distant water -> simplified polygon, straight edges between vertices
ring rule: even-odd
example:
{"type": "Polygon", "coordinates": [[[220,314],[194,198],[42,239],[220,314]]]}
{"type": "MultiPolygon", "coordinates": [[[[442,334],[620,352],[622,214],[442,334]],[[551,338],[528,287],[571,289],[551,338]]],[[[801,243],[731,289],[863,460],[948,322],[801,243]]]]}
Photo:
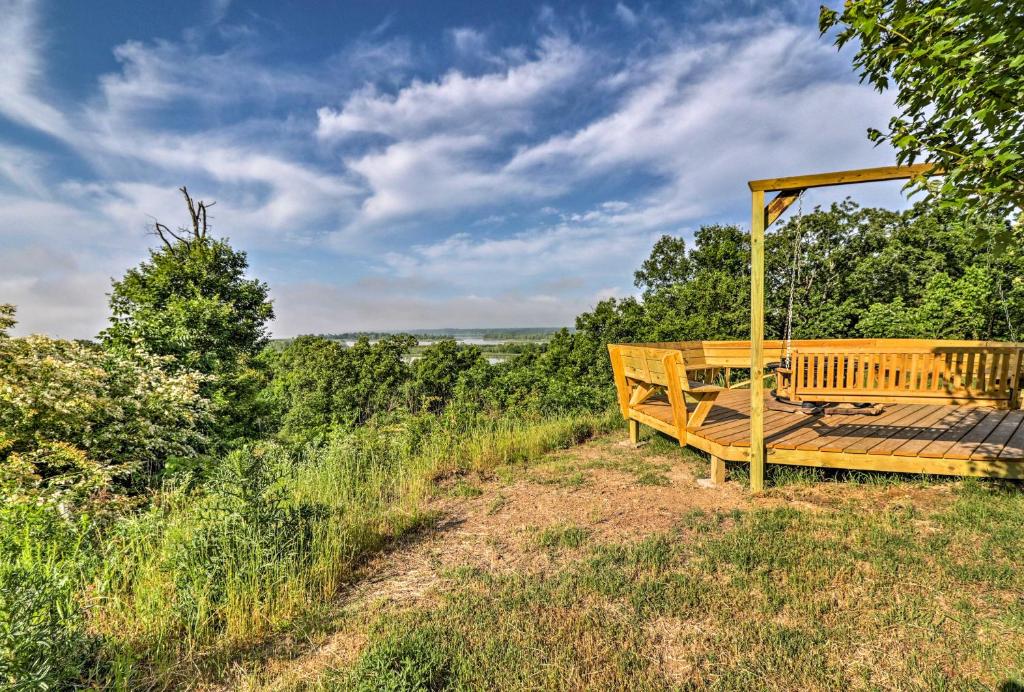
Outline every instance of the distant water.
{"type": "MultiPolygon", "coordinates": [[[[508,339],[486,339],[481,336],[456,336],[451,338],[460,344],[469,345],[498,345],[512,343],[524,343],[524,340],[508,339]]],[[[422,346],[429,346],[441,339],[433,338],[421,338],[418,343],[422,346]]],[[[349,339],[340,341],[347,346],[354,346],[355,340],[349,339]]],[[[377,340],[371,340],[371,343],[376,343],[377,340]]]]}
{"type": "MultiPolygon", "coordinates": [[[[503,362],[510,359],[508,356],[501,356],[489,355],[485,356],[487,360],[490,364],[494,364],[503,362]]],[[[421,358],[421,356],[407,356],[404,358],[405,362],[410,363],[415,361],[421,358]]]]}

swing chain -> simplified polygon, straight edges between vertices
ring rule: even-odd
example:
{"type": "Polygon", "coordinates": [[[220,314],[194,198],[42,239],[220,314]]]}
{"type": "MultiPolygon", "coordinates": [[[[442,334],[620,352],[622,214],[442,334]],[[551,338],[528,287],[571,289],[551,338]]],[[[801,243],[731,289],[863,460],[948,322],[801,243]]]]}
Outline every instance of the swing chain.
{"type": "Polygon", "coordinates": [[[798,280],[803,213],[802,208],[802,200],[803,196],[802,191],[797,199],[798,207],[796,219],[793,258],[793,265],[791,269],[790,292],[789,290],[787,317],[785,331],[785,346],[784,367],[788,369],[791,365],[792,337],[792,327],[796,284],[798,280]]]}

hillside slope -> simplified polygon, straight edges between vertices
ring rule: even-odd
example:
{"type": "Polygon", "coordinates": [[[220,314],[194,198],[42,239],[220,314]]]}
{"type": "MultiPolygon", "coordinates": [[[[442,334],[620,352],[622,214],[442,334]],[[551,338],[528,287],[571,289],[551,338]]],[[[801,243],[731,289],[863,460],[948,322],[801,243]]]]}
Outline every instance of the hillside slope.
{"type": "Polygon", "coordinates": [[[331,615],[282,640],[258,662],[238,669],[229,686],[251,689],[668,689],[676,687],[743,689],[751,686],[781,689],[962,687],[976,685],[1007,689],[1024,683],[1024,576],[1018,566],[1024,546],[1024,494],[1014,485],[871,476],[842,480],[784,469],[768,494],[753,500],[739,481],[712,488],[698,478],[707,475],[706,462],[659,439],[636,450],[614,435],[548,455],[535,464],[500,467],[494,475],[454,477],[438,480],[434,526],[375,558],[331,615]]]}

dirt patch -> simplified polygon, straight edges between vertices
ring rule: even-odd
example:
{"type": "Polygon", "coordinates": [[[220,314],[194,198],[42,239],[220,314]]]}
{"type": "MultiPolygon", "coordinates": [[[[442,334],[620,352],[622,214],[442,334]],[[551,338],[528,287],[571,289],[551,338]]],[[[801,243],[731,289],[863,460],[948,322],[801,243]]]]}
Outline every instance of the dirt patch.
{"type": "MultiPolygon", "coordinates": [[[[505,483],[493,479],[476,485],[483,493],[471,498],[440,497],[429,506],[441,516],[436,525],[404,546],[372,561],[364,571],[368,576],[355,587],[345,600],[352,606],[421,603],[438,590],[456,569],[474,569],[497,574],[509,573],[544,574],[558,569],[565,561],[575,559],[573,552],[545,550],[538,546],[538,533],[549,527],[573,527],[585,530],[589,542],[622,543],[673,530],[687,513],[725,511],[749,507],[749,497],[739,483],[730,482],[718,487],[701,487],[693,471],[676,457],[644,455],[646,465],[664,465],[667,483],[654,485],[638,482],[637,474],[613,468],[589,468],[590,463],[607,456],[607,451],[593,445],[585,445],[558,454],[564,476],[585,473],[585,482],[566,485],[524,477],[505,483]]],[[[642,450],[616,450],[616,456],[640,455],[642,450]]]]}
{"type": "Polygon", "coordinates": [[[954,491],[958,482],[950,481],[945,483],[925,486],[917,486],[902,483],[885,486],[860,485],[841,482],[821,483],[805,486],[784,487],[770,490],[763,500],[763,504],[783,504],[813,511],[834,510],[854,505],[863,510],[872,512],[889,511],[911,508],[920,513],[925,514],[942,511],[955,501],[954,491]]]}
{"type": "Polygon", "coordinates": [[[328,636],[310,642],[303,654],[297,658],[270,658],[266,660],[258,676],[245,678],[223,689],[244,690],[292,690],[309,680],[316,679],[324,670],[343,668],[352,665],[357,659],[367,641],[366,623],[353,620],[328,636]]]}

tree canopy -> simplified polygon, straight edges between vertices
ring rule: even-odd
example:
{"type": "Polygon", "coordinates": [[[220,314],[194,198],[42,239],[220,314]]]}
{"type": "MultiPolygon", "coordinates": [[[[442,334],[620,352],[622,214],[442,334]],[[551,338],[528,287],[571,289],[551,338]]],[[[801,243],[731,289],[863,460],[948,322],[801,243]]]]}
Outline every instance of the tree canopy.
{"type": "Polygon", "coordinates": [[[210,437],[215,445],[226,444],[255,435],[264,425],[264,412],[256,406],[257,392],[264,385],[265,373],[260,372],[256,358],[268,341],[267,325],[274,315],[267,284],[255,278],[247,278],[247,253],[233,249],[227,240],[209,235],[207,210],[210,204],[195,200],[182,188],[191,225],[173,231],[157,221],[153,229],[162,246],[149,252],[149,259],[128,270],[122,279],[114,281],[110,299],[110,326],[100,335],[106,346],[128,349],[140,346],[153,355],[164,357],[163,364],[171,371],[194,371],[207,376],[201,391],[211,402],[214,429],[210,437]]]}
{"type": "MultiPolygon", "coordinates": [[[[838,28],[835,41],[839,48],[852,43],[858,47],[852,62],[864,79],[881,92],[895,86],[898,114],[891,118],[886,131],[871,129],[868,136],[876,142],[889,141],[897,150],[898,163],[935,162],[946,174],[934,197],[939,203],[956,207],[965,212],[1005,219],[1024,210],[1024,13],[1017,0],[847,0],[841,12],[822,6],[819,21],[822,33],[838,28]]],[[[1000,226],[979,229],[1004,231],[1000,226]]]]}
{"type": "MultiPolygon", "coordinates": [[[[966,218],[950,209],[936,209],[922,202],[904,213],[861,207],[849,200],[793,218],[766,236],[766,337],[781,338],[785,335],[791,284],[793,289],[793,338],[904,337],[967,339],[1017,339],[1024,324],[1024,259],[1016,252],[976,247],[976,236],[990,234],[1002,224],[999,219],[966,218]]],[[[686,279],[646,289],[642,301],[631,298],[604,301],[577,319],[577,336],[596,359],[604,344],[611,342],[749,338],[749,244],[743,228],[715,225],[700,227],[682,265],[689,267],[686,279]]],[[[667,247],[683,247],[681,238],[674,245],[663,239],[657,243],[646,266],[666,266],[661,255],[667,247]]]]}

